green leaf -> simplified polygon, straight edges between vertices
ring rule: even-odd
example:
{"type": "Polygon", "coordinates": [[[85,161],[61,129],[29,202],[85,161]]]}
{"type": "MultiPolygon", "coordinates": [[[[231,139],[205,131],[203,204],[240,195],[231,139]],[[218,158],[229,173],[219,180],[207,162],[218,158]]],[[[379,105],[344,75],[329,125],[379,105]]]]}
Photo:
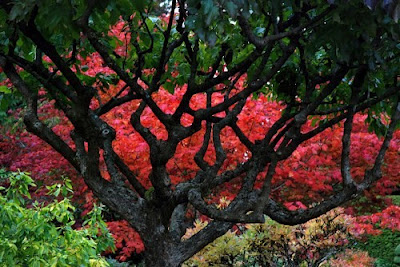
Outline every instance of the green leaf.
{"type": "Polygon", "coordinates": [[[145,193],[145,199],[150,200],[152,199],[152,195],[154,191],[154,187],[150,187],[145,193]]]}
{"type": "Polygon", "coordinates": [[[8,86],[2,85],[0,87],[0,93],[4,93],[7,94],[11,93],[11,92],[10,88],[6,87],[8,86]]]}
{"type": "Polygon", "coordinates": [[[236,4],[231,1],[227,1],[225,5],[225,7],[228,13],[232,18],[236,18],[236,17],[238,13],[238,8],[236,4]]]}
{"type": "Polygon", "coordinates": [[[86,65],[82,65],[80,69],[81,69],[81,71],[85,72],[90,69],[89,68],[87,65],[86,65]]]}
{"type": "Polygon", "coordinates": [[[168,91],[169,93],[173,94],[175,89],[175,84],[171,82],[167,82],[163,84],[164,89],[168,91]]]}

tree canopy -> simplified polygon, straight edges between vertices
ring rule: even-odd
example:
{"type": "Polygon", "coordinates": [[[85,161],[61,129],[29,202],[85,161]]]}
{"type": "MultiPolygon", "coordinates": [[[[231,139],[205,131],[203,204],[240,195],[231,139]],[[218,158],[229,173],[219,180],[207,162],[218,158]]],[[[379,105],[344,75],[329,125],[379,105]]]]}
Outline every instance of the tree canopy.
{"type": "Polygon", "coordinates": [[[149,266],[177,266],[238,222],[264,222],[264,214],[281,223],[293,225],[312,219],[340,205],[362,193],[382,177],[384,157],[400,119],[399,86],[400,51],[398,19],[399,6],[393,1],[255,1],[172,0],[161,7],[158,2],[137,1],[4,0],[0,2],[0,52],[2,107],[8,105],[7,94],[19,94],[26,104],[24,119],[27,129],[48,143],[79,171],[85,182],[102,202],[125,219],[140,233],[146,248],[146,260],[149,266]],[[302,144],[340,123],[344,125],[341,139],[340,178],[326,196],[295,210],[289,209],[272,194],[272,180],[279,163],[291,157],[302,144]],[[350,156],[353,122],[357,113],[364,113],[370,128],[383,140],[370,168],[363,173],[360,179],[352,177],[350,156]],[[43,99],[51,100],[71,126],[69,136],[57,134],[53,126],[44,120],[40,104],[43,99]],[[168,164],[191,137],[199,141],[195,153],[181,153],[182,161],[190,156],[195,170],[188,176],[184,170],[176,169],[185,179],[177,180],[168,164]],[[276,100],[276,110],[266,110],[264,121],[255,121],[260,130],[253,136],[242,119],[252,110],[245,104],[252,99],[259,99],[260,104],[276,100]],[[208,226],[187,240],[181,240],[188,225],[187,213],[194,210],[212,219],[208,226]],[[228,207],[218,210],[209,197],[228,183],[237,183],[239,187],[228,207]],[[148,170],[144,180],[133,170],[135,165],[143,163],[143,159],[127,153],[148,149],[148,170]],[[144,143],[139,141],[132,132],[139,134],[144,143]],[[229,147],[229,143],[241,144],[236,147],[229,147]],[[170,99],[166,104],[159,99],[170,99]]]}

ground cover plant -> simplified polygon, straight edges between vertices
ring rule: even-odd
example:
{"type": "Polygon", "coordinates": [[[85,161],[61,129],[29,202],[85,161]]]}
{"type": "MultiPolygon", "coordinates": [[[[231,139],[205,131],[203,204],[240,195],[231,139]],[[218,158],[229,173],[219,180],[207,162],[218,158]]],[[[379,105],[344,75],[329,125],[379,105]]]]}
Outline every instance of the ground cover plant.
{"type": "MultiPolygon", "coordinates": [[[[17,109],[13,114],[18,122],[22,117],[27,130],[46,142],[49,147],[17,127],[11,130],[18,134],[3,134],[1,164],[12,169],[21,168],[34,162],[33,172],[44,185],[59,174],[71,176],[75,189],[75,198],[85,214],[91,209],[95,196],[109,208],[110,226],[117,232],[132,226],[131,239],[117,238],[121,260],[132,252],[143,252],[148,266],[178,266],[238,223],[263,223],[266,217],[287,225],[303,223],[363,194],[380,205],[378,195],[389,193],[399,185],[399,132],[395,131],[400,119],[399,88],[398,7],[395,2],[355,1],[172,1],[161,8],[158,2],[136,1],[66,1],[1,1],[0,6],[0,52],[2,108],[10,105],[17,109]],[[208,221],[208,225],[189,238],[182,238],[197,216],[208,221]],[[222,209],[215,205],[221,198],[227,200],[222,209]],[[22,109],[18,110],[18,99],[22,99],[22,109]],[[55,155],[56,150],[64,159],[55,155]]],[[[388,211],[366,219],[360,231],[376,231],[369,221],[396,228],[387,218],[399,218],[396,207],[387,206],[388,211]]],[[[46,201],[45,189],[34,192],[46,201]]]]}
{"type": "MultiPolygon", "coordinates": [[[[344,251],[345,246],[352,240],[352,225],[354,218],[343,213],[343,209],[338,209],[330,212],[328,214],[312,220],[303,225],[289,226],[279,224],[268,218],[267,217],[264,224],[243,225],[241,229],[230,231],[207,246],[187,261],[185,262],[184,266],[291,266],[318,266],[328,261],[332,256],[344,251]]],[[[208,224],[198,221],[193,229],[189,229],[183,238],[187,238],[196,233],[208,224]]],[[[369,259],[372,263],[374,259],[370,257],[369,259]]]]}

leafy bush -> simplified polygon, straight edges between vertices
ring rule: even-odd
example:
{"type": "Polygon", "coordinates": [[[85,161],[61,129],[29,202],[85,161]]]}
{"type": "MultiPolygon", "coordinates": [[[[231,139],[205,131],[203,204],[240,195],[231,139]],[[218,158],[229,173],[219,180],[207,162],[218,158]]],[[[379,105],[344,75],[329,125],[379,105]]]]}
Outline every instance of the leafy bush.
{"type": "MultiPolygon", "coordinates": [[[[186,262],[186,266],[195,266],[199,267],[216,266],[230,266],[237,265],[237,263],[247,248],[247,244],[245,239],[240,236],[236,236],[235,232],[230,231],[225,234],[216,240],[212,243],[208,245],[186,262]]],[[[189,229],[184,237],[184,239],[188,238],[196,233],[206,226],[207,222],[196,221],[194,229],[189,229]]]]}
{"type": "Polygon", "coordinates": [[[106,258],[107,263],[111,266],[114,267],[126,267],[133,266],[131,265],[127,262],[119,262],[118,260],[111,258],[106,258]]]}
{"type": "Polygon", "coordinates": [[[321,267],[360,267],[358,266],[367,267],[373,267],[374,265],[375,259],[369,256],[368,252],[356,250],[346,249],[345,251],[337,255],[332,259],[331,259],[325,264],[321,265],[321,267]]]}
{"type": "Polygon", "coordinates": [[[373,235],[369,236],[366,242],[359,243],[354,246],[357,248],[368,252],[371,257],[377,258],[376,266],[387,267],[393,267],[397,266],[393,261],[395,254],[395,249],[398,244],[400,244],[400,231],[394,231],[387,229],[383,229],[381,235],[373,235]]]}
{"type": "MultiPolygon", "coordinates": [[[[307,266],[311,264],[316,266],[327,259],[328,257],[341,251],[344,245],[348,243],[351,218],[343,214],[343,209],[337,209],[318,218],[301,225],[293,226],[288,226],[279,224],[267,217],[265,224],[250,224],[244,225],[245,232],[240,235],[233,231],[229,232],[210,244],[186,262],[186,266],[288,266],[307,266]]],[[[196,221],[195,227],[189,230],[183,238],[188,238],[196,233],[208,224],[205,222],[196,221]]]]}
{"type": "Polygon", "coordinates": [[[400,206],[400,195],[390,195],[392,196],[388,196],[392,201],[393,205],[400,206]]]}
{"type": "Polygon", "coordinates": [[[395,248],[395,252],[394,263],[399,264],[400,264],[400,245],[399,245],[395,248]]]}
{"type": "MultiPolygon", "coordinates": [[[[0,209],[0,260],[1,266],[105,266],[109,265],[100,253],[113,246],[113,240],[107,229],[105,222],[101,218],[101,208],[97,207],[90,213],[80,230],[72,229],[75,223],[73,213],[75,208],[67,197],[58,202],[54,201],[45,207],[37,202],[32,203],[32,208],[27,208],[26,200],[30,198],[29,188],[35,186],[29,175],[23,172],[17,172],[8,174],[9,188],[0,187],[0,209]]],[[[70,185],[67,181],[66,187],[56,185],[49,189],[56,195],[69,190],[70,185]]]]}

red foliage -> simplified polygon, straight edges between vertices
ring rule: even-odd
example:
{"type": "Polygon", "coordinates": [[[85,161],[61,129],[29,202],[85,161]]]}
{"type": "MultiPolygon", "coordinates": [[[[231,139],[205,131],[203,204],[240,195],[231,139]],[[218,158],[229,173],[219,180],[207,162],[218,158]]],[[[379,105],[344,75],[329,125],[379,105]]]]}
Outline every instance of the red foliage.
{"type": "MultiPolygon", "coordinates": [[[[117,259],[121,261],[125,261],[135,253],[138,254],[144,251],[144,246],[142,241],[138,233],[132,229],[126,221],[115,221],[111,222],[107,222],[108,228],[114,237],[116,249],[117,249],[115,253],[117,259]]],[[[112,253],[111,251],[107,253],[112,253]]]]}
{"type": "MultiPolygon", "coordinates": [[[[4,167],[12,171],[22,170],[29,171],[36,181],[39,186],[37,190],[33,193],[33,197],[44,202],[47,197],[47,191],[45,187],[40,187],[41,184],[49,185],[60,182],[62,176],[69,177],[72,181],[74,188],[74,200],[83,203],[84,194],[88,189],[73,167],[69,163],[47,144],[37,137],[29,133],[18,124],[11,129],[0,128],[0,166],[4,167]]],[[[72,143],[69,135],[71,128],[69,123],[60,111],[55,109],[53,103],[44,101],[39,108],[40,118],[47,123],[53,125],[53,131],[65,140],[72,143]]],[[[17,110],[14,115],[19,116],[24,112],[21,110],[17,110]]]]}
{"type": "MultiPolygon", "coordinates": [[[[332,185],[341,181],[340,169],[341,137],[342,128],[338,126],[324,132],[319,136],[303,144],[290,158],[279,165],[273,180],[275,186],[274,197],[286,201],[286,206],[290,209],[305,208],[310,201],[320,200],[323,196],[333,191],[332,185]]],[[[36,179],[46,184],[52,183],[63,174],[71,178],[74,184],[76,202],[83,204],[83,213],[89,211],[94,201],[93,195],[63,158],[38,138],[21,129],[16,132],[0,136],[0,164],[12,170],[29,170],[36,179]]],[[[113,144],[116,151],[139,177],[142,183],[149,187],[150,183],[148,179],[151,169],[149,161],[149,147],[129,123],[128,115],[137,108],[137,102],[133,101],[113,110],[103,117],[117,130],[117,137],[113,144]]],[[[280,115],[280,104],[268,101],[267,96],[261,95],[256,99],[249,99],[239,119],[240,128],[253,140],[259,138],[280,115]]],[[[358,179],[362,179],[361,175],[372,163],[381,141],[372,134],[368,133],[364,122],[365,116],[361,115],[355,118],[355,132],[352,137],[352,174],[358,179]]],[[[167,166],[174,184],[190,179],[198,169],[193,160],[194,155],[201,146],[204,130],[180,143],[174,157],[167,166]]],[[[383,179],[367,194],[373,198],[377,194],[389,194],[399,183],[400,164],[398,154],[400,147],[400,136],[397,132],[386,157],[383,179]]],[[[130,229],[126,223],[110,222],[111,230],[122,250],[118,252],[120,260],[130,257],[131,253],[137,253],[143,250],[138,234],[130,229]]],[[[224,168],[228,169],[245,160],[249,155],[246,149],[229,129],[224,129],[221,139],[228,156],[224,168]]],[[[378,217],[382,226],[398,230],[400,218],[398,207],[392,206],[357,225],[360,231],[374,233],[374,228],[370,226],[369,222],[375,223],[378,217]]],[[[58,124],[53,127],[54,131],[65,139],[69,139],[70,126],[59,111],[54,109],[52,102],[43,102],[40,108],[44,120],[59,120],[58,124]]],[[[173,112],[186,88],[178,88],[174,95],[162,90],[152,96],[164,111],[173,112]]],[[[160,139],[167,138],[163,125],[157,120],[150,110],[146,109],[141,120],[160,139]]],[[[215,199],[225,196],[229,198],[233,197],[239,184],[228,184],[221,190],[221,194],[215,194],[215,199]]],[[[197,109],[205,104],[205,96],[199,95],[192,99],[192,106],[197,109]]],[[[211,163],[214,159],[214,151],[210,145],[205,158],[211,163]]],[[[44,196],[44,190],[35,191],[34,197],[39,198],[44,196]]],[[[191,124],[190,117],[183,117],[182,124],[191,124]]],[[[218,103],[221,96],[217,95],[213,98],[213,104],[218,103]]],[[[114,89],[118,91],[122,84],[118,84],[114,89]]],[[[262,174],[258,179],[262,182],[262,174]]]]}
{"type": "Polygon", "coordinates": [[[380,233],[379,228],[385,228],[390,229],[393,231],[400,231],[400,207],[391,205],[383,210],[384,211],[376,213],[369,215],[361,216],[357,217],[358,224],[354,224],[360,229],[364,229],[366,231],[370,230],[369,234],[373,234],[380,233]]]}

